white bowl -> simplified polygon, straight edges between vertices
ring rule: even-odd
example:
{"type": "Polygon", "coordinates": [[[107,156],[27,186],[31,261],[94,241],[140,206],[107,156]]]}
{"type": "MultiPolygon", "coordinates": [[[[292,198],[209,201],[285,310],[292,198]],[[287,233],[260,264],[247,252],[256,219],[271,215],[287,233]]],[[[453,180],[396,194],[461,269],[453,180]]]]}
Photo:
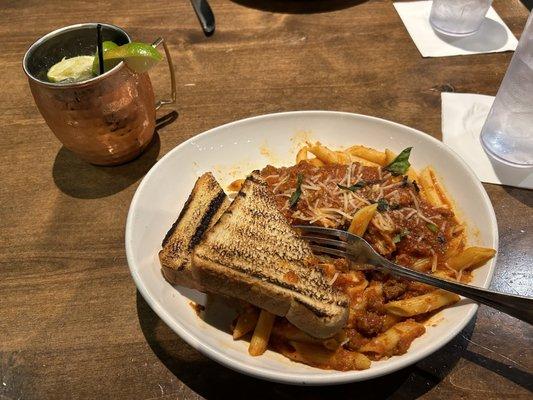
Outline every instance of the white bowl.
{"type": "MultiPolygon", "coordinates": [[[[369,370],[344,372],[323,370],[292,362],[279,354],[269,351],[259,357],[250,357],[247,351],[248,342],[236,341],[225,331],[232,317],[226,308],[211,314],[216,318],[207,317],[208,322],[200,319],[190,305],[191,299],[205,303],[205,297],[198,292],[170,285],[163,279],[157,254],[164,236],[177,217],[198,176],[206,171],[212,171],[217,179],[224,185],[266,164],[293,165],[297,147],[307,139],[318,140],[331,147],[345,147],[355,144],[362,144],[379,149],[389,148],[396,152],[413,145],[411,160],[416,169],[432,164],[451,194],[470,227],[469,234],[471,242],[497,249],[498,243],[497,223],[491,203],[484,189],[470,168],[451,150],[439,141],[415,129],[377,118],[349,113],[321,111],[301,111],[266,115],[241,120],[215,128],[189,139],[168,153],[147,173],[133,197],[126,224],[126,253],[132,276],[141,294],[153,310],[185,341],[200,352],[234,370],[260,378],[284,383],[307,385],[329,385],[365,380],[393,372],[416,362],[442,347],[464,328],[478,307],[466,299],[438,314],[427,327],[427,333],[415,340],[406,354],[374,363],[369,370]]],[[[487,288],[493,274],[495,259],[474,272],[472,284],[487,288]]]]}

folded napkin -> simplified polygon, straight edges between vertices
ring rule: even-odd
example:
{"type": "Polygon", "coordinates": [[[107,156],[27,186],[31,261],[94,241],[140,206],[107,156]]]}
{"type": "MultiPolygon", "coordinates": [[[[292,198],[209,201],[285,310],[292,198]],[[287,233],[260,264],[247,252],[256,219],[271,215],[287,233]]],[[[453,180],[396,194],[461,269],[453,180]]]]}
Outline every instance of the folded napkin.
{"type": "Polygon", "coordinates": [[[519,168],[508,166],[489,157],[484,151],[480,142],[480,133],[494,100],[493,96],[459,93],[441,93],[442,107],[442,134],[443,142],[453,149],[471,167],[482,182],[520,187],[533,190],[533,168],[519,168]]]}
{"type": "Polygon", "coordinates": [[[432,1],[397,2],[393,4],[408,32],[423,57],[434,57],[497,52],[515,51],[518,41],[493,8],[490,8],[483,23],[478,32],[470,36],[462,37],[452,37],[436,33],[430,25],[429,18],[432,1]]]}

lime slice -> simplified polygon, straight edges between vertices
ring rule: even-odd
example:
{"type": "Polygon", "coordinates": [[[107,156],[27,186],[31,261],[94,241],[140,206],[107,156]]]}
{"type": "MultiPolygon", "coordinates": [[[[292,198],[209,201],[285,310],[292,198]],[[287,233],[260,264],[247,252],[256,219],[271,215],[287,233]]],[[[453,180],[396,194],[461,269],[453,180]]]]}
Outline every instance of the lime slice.
{"type": "Polygon", "coordinates": [[[121,61],[125,61],[128,67],[136,73],[142,73],[147,71],[158,62],[162,60],[162,56],[154,47],[149,44],[136,42],[132,42],[124,45],[113,48],[104,53],[104,61],[106,69],[116,65],[121,61]]]}
{"type": "Polygon", "coordinates": [[[94,56],[78,56],[68,59],[64,58],[59,62],[52,66],[47,73],[47,77],[50,82],[63,82],[67,83],[72,82],[78,82],[93,78],[92,68],[94,56]]]}
{"type": "MultiPolygon", "coordinates": [[[[115,43],[111,41],[105,41],[103,42],[102,43],[102,47],[104,55],[105,55],[105,53],[111,49],[118,47],[119,46],[115,43]]],[[[92,72],[95,76],[99,74],[99,67],[98,50],[95,54],[92,66],[92,72]]],[[[104,63],[104,71],[106,71],[112,68],[107,68],[105,61],[104,63]]]]}

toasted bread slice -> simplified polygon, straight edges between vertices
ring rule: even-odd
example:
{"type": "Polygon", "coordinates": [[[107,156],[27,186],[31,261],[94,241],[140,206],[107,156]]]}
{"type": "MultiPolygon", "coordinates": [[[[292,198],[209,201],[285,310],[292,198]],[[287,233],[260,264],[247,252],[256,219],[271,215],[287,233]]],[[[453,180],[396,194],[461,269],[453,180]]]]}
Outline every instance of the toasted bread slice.
{"type": "Polygon", "coordinates": [[[318,266],[309,246],[289,224],[277,207],[266,183],[256,171],[246,179],[241,190],[230,206],[211,229],[206,232],[203,238],[193,251],[193,275],[207,291],[238,298],[246,301],[279,316],[285,316],[290,322],[310,335],[320,338],[330,337],[339,331],[344,326],[348,316],[348,300],[345,295],[331,286],[322,269],[318,266]]]}
{"type": "Polygon", "coordinates": [[[166,235],[162,244],[163,249],[159,253],[159,257],[163,274],[170,283],[197,289],[202,289],[193,278],[191,272],[191,255],[192,251],[202,238],[206,230],[214,224],[230,204],[229,200],[221,187],[211,173],[205,173],[196,181],[195,185],[178,218],[166,235]]]}

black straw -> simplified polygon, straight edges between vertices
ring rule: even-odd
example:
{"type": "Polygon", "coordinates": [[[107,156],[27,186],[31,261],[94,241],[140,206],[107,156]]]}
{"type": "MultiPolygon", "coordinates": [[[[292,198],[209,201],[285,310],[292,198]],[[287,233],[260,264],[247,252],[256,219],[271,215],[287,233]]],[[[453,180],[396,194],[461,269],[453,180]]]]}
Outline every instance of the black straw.
{"type": "Polygon", "coordinates": [[[102,41],[101,32],[102,28],[101,24],[97,24],[97,50],[99,62],[99,73],[101,76],[104,72],[104,65],[103,52],[102,41]]]}

